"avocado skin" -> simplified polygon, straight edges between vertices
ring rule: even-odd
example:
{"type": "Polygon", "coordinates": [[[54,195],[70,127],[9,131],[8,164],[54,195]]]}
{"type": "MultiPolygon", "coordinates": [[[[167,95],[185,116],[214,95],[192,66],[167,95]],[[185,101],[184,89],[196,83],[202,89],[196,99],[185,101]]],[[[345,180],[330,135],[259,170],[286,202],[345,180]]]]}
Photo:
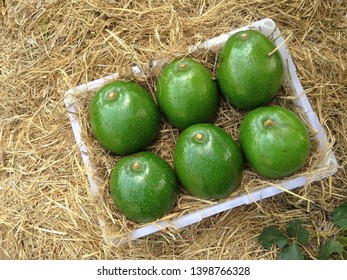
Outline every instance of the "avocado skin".
{"type": "Polygon", "coordinates": [[[153,221],[162,217],[170,212],[176,203],[178,191],[178,183],[174,172],[170,165],[163,159],[152,152],[145,151],[124,157],[118,162],[112,171],[110,178],[110,189],[111,195],[117,209],[130,220],[137,223],[144,223],[153,221]],[[132,167],[135,162],[139,163],[141,167],[135,171],[132,167]]]}
{"type": "Polygon", "coordinates": [[[126,155],[138,152],[142,150],[150,144],[155,138],[159,132],[160,128],[160,113],[154,101],[147,91],[143,87],[132,81],[126,81],[118,80],[107,84],[100,88],[93,97],[90,107],[90,122],[93,134],[98,141],[104,148],[117,155],[126,155]],[[108,92],[116,92],[117,98],[110,100],[107,98],[108,92]]]}
{"type": "Polygon", "coordinates": [[[225,197],[232,193],[239,185],[241,181],[244,166],[242,153],[238,145],[234,139],[222,129],[212,124],[196,124],[184,130],[177,140],[174,152],[174,167],[182,188],[192,195],[205,199],[220,199],[225,197]],[[204,138],[199,142],[195,137],[197,133],[202,134],[204,138]]]}
{"type": "Polygon", "coordinates": [[[186,58],[182,59],[176,59],[166,66],[159,77],[157,84],[157,99],[160,110],[168,122],[175,127],[182,130],[196,123],[207,123],[211,121],[216,114],[220,101],[217,83],[213,77],[211,72],[201,63],[191,58],[186,58]],[[183,64],[187,66],[184,69],[179,67],[183,64]]]}
{"type": "Polygon", "coordinates": [[[286,108],[278,106],[264,106],[251,111],[246,116],[243,120],[240,127],[240,135],[239,142],[245,158],[248,163],[254,172],[264,177],[275,179],[291,175],[303,167],[310,153],[310,139],[308,129],[302,120],[292,111],[286,108]],[[273,123],[269,128],[263,123],[270,119],[273,123]]]}
{"type": "Polygon", "coordinates": [[[283,82],[283,67],[280,55],[278,51],[269,56],[268,54],[276,48],[275,44],[267,37],[260,32],[255,30],[244,30],[236,33],[230,36],[220,53],[216,70],[216,76],[221,93],[227,98],[232,105],[240,109],[251,109],[268,104],[272,100],[279,90],[283,82]],[[242,35],[247,38],[242,39],[242,35]]]}

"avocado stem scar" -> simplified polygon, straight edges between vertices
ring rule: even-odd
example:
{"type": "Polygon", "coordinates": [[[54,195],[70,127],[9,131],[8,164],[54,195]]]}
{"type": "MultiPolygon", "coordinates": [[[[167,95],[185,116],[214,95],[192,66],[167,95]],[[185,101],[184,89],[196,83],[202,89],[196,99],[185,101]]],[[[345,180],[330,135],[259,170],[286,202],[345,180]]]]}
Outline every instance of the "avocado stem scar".
{"type": "Polygon", "coordinates": [[[204,137],[204,135],[200,133],[196,133],[195,135],[195,139],[198,141],[201,141],[204,137]]]}
{"type": "Polygon", "coordinates": [[[187,65],[186,63],[181,63],[179,66],[180,70],[182,70],[186,69],[187,65]]]}
{"type": "Polygon", "coordinates": [[[107,98],[108,100],[112,100],[116,98],[117,93],[114,91],[112,91],[107,94],[107,98]]]}
{"type": "Polygon", "coordinates": [[[134,162],[132,165],[132,170],[139,170],[141,167],[140,163],[138,162],[134,162]]]}
{"type": "Polygon", "coordinates": [[[242,38],[243,40],[248,38],[250,36],[246,33],[241,33],[240,36],[241,40],[242,38]]]}
{"type": "Polygon", "coordinates": [[[265,121],[264,124],[266,127],[271,127],[273,125],[273,121],[270,119],[269,119],[265,121]]]}

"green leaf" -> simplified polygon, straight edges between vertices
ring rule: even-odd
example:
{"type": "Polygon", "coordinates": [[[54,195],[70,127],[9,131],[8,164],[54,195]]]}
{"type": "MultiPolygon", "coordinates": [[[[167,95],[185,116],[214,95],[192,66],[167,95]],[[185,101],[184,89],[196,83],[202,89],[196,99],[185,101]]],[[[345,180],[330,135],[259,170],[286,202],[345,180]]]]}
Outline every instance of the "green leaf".
{"type": "Polygon", "coordinates": [[[346,227],[347,225],[347,204],[343,204],[337,207],[336,207],[333,213],[333,220],[335,224],[341,228],[346,227]]]}
{"type": "Polygon", "coordinates": [[[300,248],[296,242],[295,242],[293,243],[292,243],[282,249],[278,257],[279,260],[304,260],[304,255],[300,248]]]}
{"type": "Polygon", "coordinates": [[[337,240],[340,242],[338,243],[342,243],[340,244],[347,247],[347,236],[339,236],[337,240]]]}
{"type": "Polygon", "coordinates": [[[322,247],[321,248],[318,257],[318,259],[323,260],[328,260],[331,254],[336,253],[342,253],[344,250],[343,245],[341,244],[337,241],[333,239],[329,239],[331,240],[326,241],[322,247]]]}
{"type": "Polygon", "coordinates": [[[286,230],[289,235],[290,236],[296,238],[297,242],[301,244],[307,244],[309,240],[309,233],[302,224],[304,223],[303,221],[298,219],[293,219],[295,220],[292,220],[287,223],[286,230]]]}
{"type": "Polygon", "coordinates": [[[283,248],[286,245],[288,241],[288,237],[280,231],[277,227],[271,226],[263,229],[258,239],[260,243],[264,248],[268,249],[274,244],[276,244],[279,248],[283,248]]]}

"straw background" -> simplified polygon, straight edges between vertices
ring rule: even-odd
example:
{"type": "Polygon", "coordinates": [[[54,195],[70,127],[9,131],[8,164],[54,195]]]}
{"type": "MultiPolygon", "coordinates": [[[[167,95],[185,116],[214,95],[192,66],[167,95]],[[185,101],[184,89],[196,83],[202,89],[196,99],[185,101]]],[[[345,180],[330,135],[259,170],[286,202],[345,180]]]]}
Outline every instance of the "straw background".
{"type": "MultiPolygon", "coordinates": [[[[0,220],[0,258],[19,259],[275,259],[278,252],[275,248],[264,251],[256,240],[264,226],[275,225],[283,229],[288,219],[299,218],[304,219],[311,236],[309,244],[304,248],[308,258],[314,259],[325,238],[333,237],[338,233],[332,222],[332,210],[347,199],[347,124],[347,93],[346,88],[347,74],[347,2],[342,0],[245,1],[237,0],[162,1],[94,0],[75,1],[57,0],[26,0],[14,1],[0,0],[0,220]],[[79,150],[76,145],[63,101],[64,94],[69,88],[120,71],[127,77],[126,69],[135,63],[139,64],[163,57],[172,58],[178,53],[186,53],[189,46],[266,17],[273,18],[285,37],[293,34],[286,44],[297,68],[299,77],[311,104],[324,127],[339,163],[339,170],[334,176],[295,191],[301,198],[285,193],[255,204],[240,207],[212,217],[177,232],[159,233],[119,246],[105,244],[98,224],[98,208],[90,192],[79,150]]],[[[143,80],[148,84],[154,81],[143,80]]]]}

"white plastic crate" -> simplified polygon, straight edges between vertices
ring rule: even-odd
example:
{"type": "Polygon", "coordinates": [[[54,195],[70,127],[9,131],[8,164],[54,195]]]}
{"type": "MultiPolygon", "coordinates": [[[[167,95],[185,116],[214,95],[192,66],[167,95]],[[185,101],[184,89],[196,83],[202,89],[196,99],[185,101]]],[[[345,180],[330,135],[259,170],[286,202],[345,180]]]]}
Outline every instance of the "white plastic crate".
{"type": "MultiPolygon", "coordinates": [[[[275,23],[272,19],[266,18],[234,31],[221,35],[196,46],[192,46],[188,52],[198,49],[202,49],[221,48],[229,37],[232,34],[241,30],[250,29],[255,29],[260,31],[271,38],[278,38],[273,42],[278,46],[280,46],[279,50],[283,62],[286,66],[285,73],[285,79],[292,89],[294,98],[294,102],[299,108],[308,125],[316,131],[315,138],[318,144],[318,148],[325,155],[317,167],[320,170],[311,174],[300,175],[289,180],[285,180],[275,185],[271,184],[253,192],[243,194],[238,196],[176,218],[169,220],[157,222],[137,228],[130,233],[127,239],[132,240],[143,237],[169,227],[174,229],[178,229],[198,222],[205,218],[236,207],[245,204],[249,204],[296,188],[301,187],[314,181],[318,181],[332,175],[337,171],[338,165],[335,157],[330,147],[324,130],[310,104],[304,92],[304,90],[296,73],[296,68],[287,50],[280,32],[275,23]]],[[[96,181],[93,177],[94,172],[93,165],[89,158],[87,148],[81,134],[81,125],[78,118],[79,104],[77,100],[79,96],[98,90],[101,86],[108,82],[117,78],[119,73],[114,74],[80,85],[67,91],[64,100],[71,123],[76,142],[80,149],[91,191],[94,195],[98,196],[98,187],[96,181]]],[[[117,242],[120,240],[110,240],[106,237],[104,229],[104,219],[100,215],[99,220],[101,229],[104,235],[105,242],[117,242]]],[[[136,66],[131,69],[134,74],[141,74],[141,68],[136,66]]],[[[153,65],[160,64],[161,60],[157,60],[153,65]]]]}

